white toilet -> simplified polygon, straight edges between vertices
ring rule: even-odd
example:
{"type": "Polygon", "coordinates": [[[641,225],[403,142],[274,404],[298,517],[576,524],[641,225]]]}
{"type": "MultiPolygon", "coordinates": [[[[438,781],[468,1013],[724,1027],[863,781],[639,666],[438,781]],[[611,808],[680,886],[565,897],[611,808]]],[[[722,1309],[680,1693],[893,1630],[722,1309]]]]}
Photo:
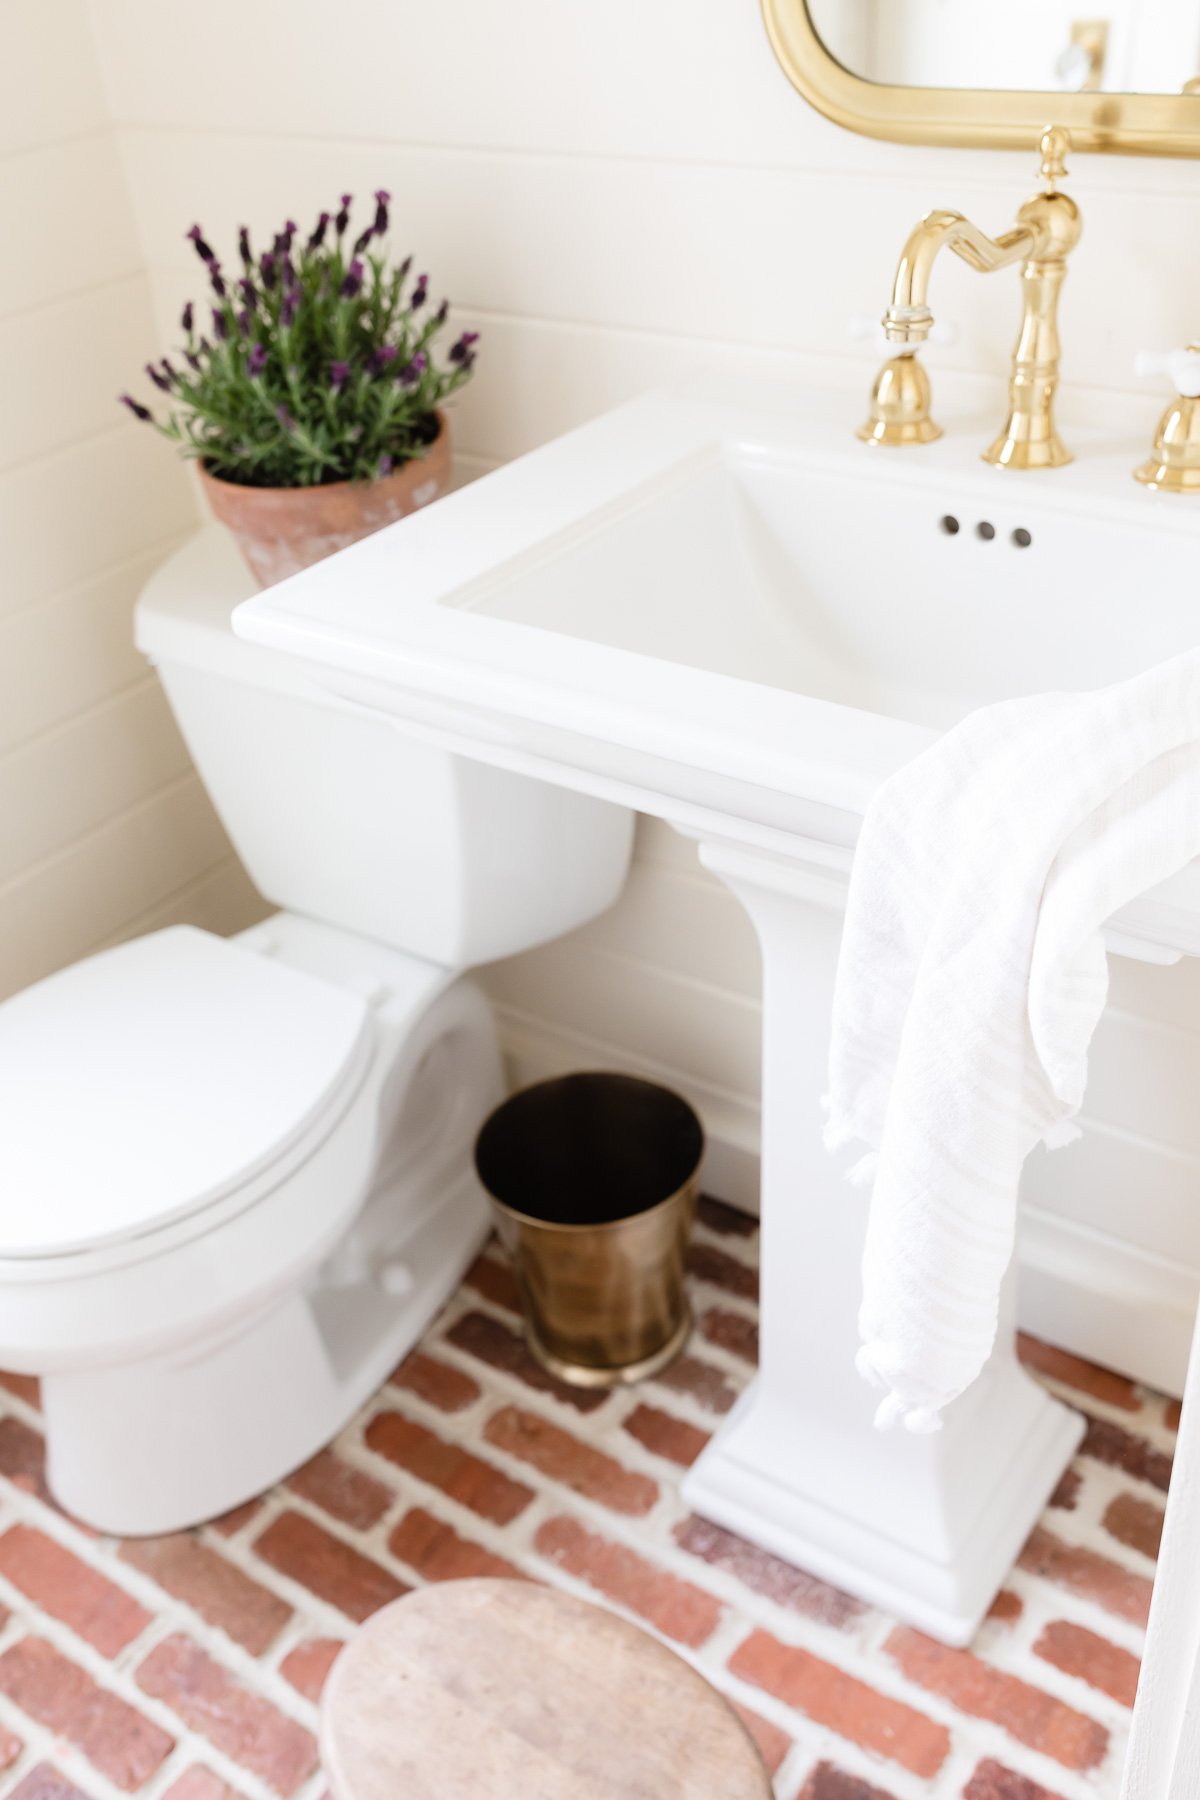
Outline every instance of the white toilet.
{"type": "Polygon", "coordinates": [[[624,809],[473,763],[408,739],[388,724],[322,694],[297,663],[234,638],[229,613],[252,587],[229,541],[213,527],[158,571],[138,605],[137,642],[155,664],[206,787],[252,877],[282,912],[233,940],[178,926],[95,955],[0,1004],[0,1366],[42,1377],[50,1484],[63,1507],[98,1529],[127,1535],[167,1532],[219,1514],[275,1482],[329,1440],[402,1357],[451,1292],[487,1230],[487,1210],[470,1158],[476,1129],[504,1089],[489,1007],[460,970],[554,938],[606,908],[620,891],[629,861],[633,817],[624,809]]]}

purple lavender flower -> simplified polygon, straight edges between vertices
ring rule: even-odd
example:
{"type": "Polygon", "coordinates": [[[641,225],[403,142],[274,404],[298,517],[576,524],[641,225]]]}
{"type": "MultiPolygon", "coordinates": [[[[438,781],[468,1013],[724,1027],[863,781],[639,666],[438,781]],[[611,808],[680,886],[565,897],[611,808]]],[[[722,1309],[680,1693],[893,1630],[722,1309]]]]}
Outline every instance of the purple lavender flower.
{"type": "Polygon", "coordinates": [[[250,351],[247,364],[248,372],[251,377],[256,377],[261,374],[266,365],[268,358],[268,353],[265,345],[257,341],[252,347],[250,351]]]}
{"type": "Polygon", "coordinates": [[[293,324],[300,304],[301,295],[299,287],[292,287],[283,296],[280,312],[280,322],[283,327],[288,328],[293,324]]]}
{"type": "Polygon", "coordinates": [[[339,290],[341,297],[345,299],[354,298],[361,290],[363,284],[364,266],[359,258],[354,258],[351,262],[348,270],[339,290]]]}
{"type": "Polygon", "coordinates": [[[383,454],[379,459],[377,467],[377,474],[378,478],[383,478],[391,473],[394,465],[392,456],[388,454],[383,454]]]}
{"type": "Polygon", "coordinates": [[[189,230],[186,235],[193,243],[197,254],[204,262],[210,264],[215,261],[214,253],[203,237],[199,225],[195,224],[189,230]]]}
{"type": "Polygon", "coordinates": [[[181,317],[181,326],[185,334],[190,338],[193,332],[194,318],[194,308],[190,299],[185,305],[181,317]]]}
{"type": "Polygon", "coordinates": [[[164,392],[170,392],[171,382],[153,365],[148,362],[145,366],[145,373],[157,388],[164,392]]]}
{"type": "Polygon", "coordinates": [[[433,322],[435,326],[440,327],[445,324],[448,314],[449,304],[447,299],[443,299],[434,317],[433,322]]]}
{"type": "Polygon", "coordinates": [[[253,259],[248,230],[247,226],[243,225],[239,228],[238,241],[239,253],[244,266],[248,270],[252,265],[253,259]]]}
{"type": "Polygon", "coordinates": [[[391,198],[390,191],[382,189],[375,191],[376,210],[373,223],[373,229],[376,235],[381,236],[387,232],[389,223],[389,214],[388,209],[391,198]]]}
{"type": "Polygon", "coordinates": [[[308,239],[306,248],[310,253],[321,249],[330,220],[330,214],[326,211],[322,211],[319,215],[316,227],[308,239]]]}
{"type": "Polygon", "coordinates": [[[353,254],[357,257],[365,250],[370,243],[374,235],[374,226],[370,225],[362,232],[356,240],[353,247],[353,254]]]}
{"type": "Polygon", "coordinates": [[[127,393],[123,393],[117,397],[119,402],[128,408],[135,418],[143,422],[153,422],[153,416],[150,410],[127,393]]]}
{"type": "Polygon", "coordinates": [[[395,360],[399,353],[397,347],[387,344],[378,346],[372,350],[367,360],[367,367],[369,372],[374,375],[379,374],[395,360]]]}
{"type": "Polygon", "coordinates": [[[225,341],[228,335],[228,329],[223,312],[219,309],[212,308],[212,322],[214,337],[219,341],[225,341]]]}
{"type": "Polygon", "coordinates": [[[402,286],[411,268],[413,259],[411,255],[404,259],[398,268],[396,273],[398,286],[402,286]]]}
{"type": "Polygon", "coordinates": [[[339,239],[345,231],[349,220],[349,209],[352,203],[352,196],[344,193],[341,197],[341,206],[335,220],[335,228],[339,239]]]}
{"type": "Polygon", "coordinates": [[[173,383],[177,378],[177,373],[168,358],[165,356],[160,359],[160,367],[168,381],[173,383]]]}
{"type": "Polygon", "coordinates": [[[237,323],[240,333],[243,338],[249,337],[253,326],[253,316],[249,309],[241,309],[237,315],[237,323]]]}
{"type": "Polygon", "coordinates": [[[290,432],[296,428],[296,421],[286,405],[282,403],[277,408],[277,418],[285,430],[290,432]]]}
{"type": "Polygon", "coordinates": [[[283,231],[276,239],[276,246],[280,252],[285,254],[290,251],[292,243],[299,227],[294,220],[287,219],[283,231]]]}
{"type": "Polygon", "coordinates": [[[270,292],[275,288],[277,279],[276,270],[277,258],[272,252],[264,252],[260,260],[260,272],[264,287],[270,292]]]}
{"type": "Polygon", "coordinates": [[[185,360],[195,373],[200,373],[202,370],[202,366],[198,357],[191,350],[185,350],[184,353],[185,360]]]}
{"type": "Polygon", "coordinates": [[[335,391],[340,391],[344,386],[350,374],[350,366],[348,362],[342,361],[334,361],[330,367],[330,386],[335,391]]]}
{"type": "Polygon", "coordinates": [[[238,288],[247,309],[253,312],[257,310],[257,292],[252,280],[244,277],[239,280],[238,288]]]}
{"type": "Polygon", "coordinates": [[[448,358],[452,363],[468,366],[475,359],[471,348],[478,340],[479,336],[478,332],[464,330],[449,351],[448,358]]]}
{"type": "Polygon", "coordinates": [[[286,288],[293,287],[296,283],[296,271],[290,255],[286,249],[282,254],[280,265],[280,276],[282,284],[286,288]]]}
{"type": "Polygon", "coordinates": [[[427,296],[427,289],[428,278],[426,274],[419,274],[410,302],[411,309],[415,311],[420,309],[425,303],[427,296]]]}
{"type": "Polygon", "coordinates": [[[428,366],[428,358],[424,352],[418,352],[413,358],[400,372],[397,378],[401,385],[408,386],[414,385],[428,366]]]}
{"type": "Polygon", "coordinates": [[[210,280],[213,289],[219,298],[225,298],[227,290],[222,274],[220,264],[214,259],[209,265],[210,280]]]}

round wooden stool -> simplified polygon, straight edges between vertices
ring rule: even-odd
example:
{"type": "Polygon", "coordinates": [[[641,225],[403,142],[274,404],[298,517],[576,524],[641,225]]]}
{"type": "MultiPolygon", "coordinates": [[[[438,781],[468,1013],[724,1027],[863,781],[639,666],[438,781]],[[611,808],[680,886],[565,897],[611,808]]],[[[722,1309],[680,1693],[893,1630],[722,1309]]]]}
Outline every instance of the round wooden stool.
{"type": "Polygon", "coordinates": [[[730,1705],[680,1658],[633,1625],[569,1595],[515,1580],[468,1579],[427,1587],[392,1603],[370,1619],[335,1662],[322,1703],[321,1755],[334,1800],[587,1800],[771,1800],[771,1784],[755,1745],[730,1705]]]}

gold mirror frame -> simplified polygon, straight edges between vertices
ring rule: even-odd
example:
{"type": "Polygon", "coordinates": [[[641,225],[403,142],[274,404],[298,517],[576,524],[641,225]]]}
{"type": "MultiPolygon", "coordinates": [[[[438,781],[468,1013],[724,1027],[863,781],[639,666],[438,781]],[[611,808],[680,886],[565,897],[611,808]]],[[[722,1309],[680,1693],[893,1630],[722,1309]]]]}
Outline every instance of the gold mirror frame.
{"type": "Polygon", "coordinates": [[[852,74],[829,53],[816,29],[807,0],[762,0],[763,15],[775,55],[791,82],[809,102],[837,124],[864,135],[911,144],[1034,149],[1048,123],[1068,127],[1075,151],[1187,157],[1200,156],[1200,93],[1150,95],[1125,93],[1012,91],[906,87],[878,84],[852,74]]]}

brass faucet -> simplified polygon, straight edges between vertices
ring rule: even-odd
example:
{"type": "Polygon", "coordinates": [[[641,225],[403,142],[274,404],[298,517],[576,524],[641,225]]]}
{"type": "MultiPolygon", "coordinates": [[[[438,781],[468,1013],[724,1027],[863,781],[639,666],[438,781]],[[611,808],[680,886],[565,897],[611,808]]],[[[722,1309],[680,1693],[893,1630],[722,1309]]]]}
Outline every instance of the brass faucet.
{"type": "Polygon", "coordinates": [[[881,369],[872,394],[871,417],[858,434],[865,442],[882,445],[926,444],[943,435],[929,413],[929,378],[915,355],[934,323],[927,299],[930,274],[940,250],[947,247],[974,269],[985,274],[1021,260],[1023,319],[1013,358],[1009,390],[1010,412],[1004,429],[982,457],[998,467],[1029,469],[1059,467],[1073,460],[1055,429],[1053,413],[1060,350],[1056,309],[1069,254],[1081,236],[1081,216],[1074,202],[1057,188],[1071,144],[1067,130],[1052,126],[1040,138],[1042,189],[1019,209],[1017,227],[992,240],[957,212],[934,210],[911,233],[898,264],[891,302],[881,321],[888,342],[901,348],[881,369]]]}

